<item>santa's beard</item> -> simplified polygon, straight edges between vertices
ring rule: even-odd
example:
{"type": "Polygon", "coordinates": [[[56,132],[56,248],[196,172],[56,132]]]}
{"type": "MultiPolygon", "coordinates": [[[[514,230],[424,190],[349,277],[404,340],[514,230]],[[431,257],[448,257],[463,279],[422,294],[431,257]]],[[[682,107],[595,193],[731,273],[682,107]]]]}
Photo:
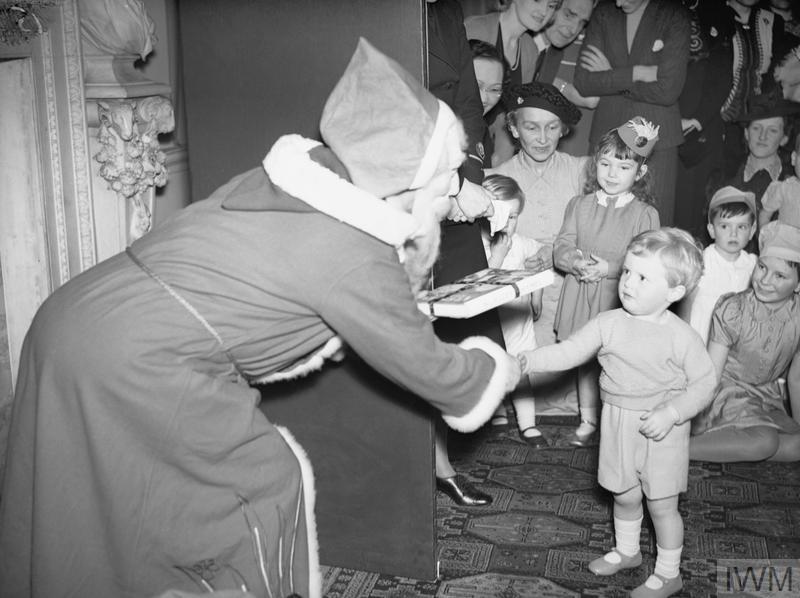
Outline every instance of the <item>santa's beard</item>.
{"type": "Polygon", "coordinates": [[[425,221],[420,234],[407,241],[404,246],[404,252],[405,258],[403,264],[411,286],[412,292],[416,295],[422,288],[426,287],[430,279],[431,270],[439,254],[441,236],[439,219],[431,212],[423,216],[425,221]]]}

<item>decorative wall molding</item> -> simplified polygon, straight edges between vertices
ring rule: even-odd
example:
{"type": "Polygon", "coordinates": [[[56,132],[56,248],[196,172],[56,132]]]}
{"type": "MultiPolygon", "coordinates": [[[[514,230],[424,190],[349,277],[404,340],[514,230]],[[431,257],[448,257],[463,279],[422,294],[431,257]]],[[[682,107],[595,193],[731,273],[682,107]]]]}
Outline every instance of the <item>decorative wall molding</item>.
{"type": "Polygon", "coordinates": [[[127,241],[132,242],[152,229],[152,204],[155,188],[164,186],[167,180],[166,157],[159,144],[158,135],[173,131],[175,124],[172,103],[162,95],[136,99],[98,100],[98,116],[99,122],[98,139],[101,149],[93,156],[100,164],[99,174],[120,199],[129,203],[127,241]]]}
{"type": "Polygon", "coordinates": [[[59,0],[0,0],[0,43],[15,45],[29,42],[44,32],[47,27],[47,21],[41,14],[41,8],[57,4],[59,0]]]}

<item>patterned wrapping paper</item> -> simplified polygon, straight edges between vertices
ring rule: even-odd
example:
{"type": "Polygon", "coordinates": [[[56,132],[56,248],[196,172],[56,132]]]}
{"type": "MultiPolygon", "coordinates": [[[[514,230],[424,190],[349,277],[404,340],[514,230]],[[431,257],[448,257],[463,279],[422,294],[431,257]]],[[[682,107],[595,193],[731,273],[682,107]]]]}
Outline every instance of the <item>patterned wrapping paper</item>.
{"type": "Polygon", "coordinates": [[[434,317],[469,318],[499,306],[516,298],[552,284],[555,280],[552,268],[537,272],[530,270],[512,270],[488,268],[476,272],[451,283],[432,290],[424,291],[418,295],[418,308],[424,313],[434,317]]]}

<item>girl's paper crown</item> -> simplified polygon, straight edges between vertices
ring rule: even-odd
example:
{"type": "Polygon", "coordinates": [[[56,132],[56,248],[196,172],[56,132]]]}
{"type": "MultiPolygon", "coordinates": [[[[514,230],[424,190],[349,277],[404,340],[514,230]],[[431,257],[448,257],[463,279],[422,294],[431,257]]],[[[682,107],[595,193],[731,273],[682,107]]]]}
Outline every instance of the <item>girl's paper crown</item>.
{"type": "Polygon", "coordinates": [[[659,126],[655,126],[651,123],[642,117],[636,116],[617,128],[617,132],[625,144],[635,153],[645,158],[649,156],[658,138],[659,126]]]}

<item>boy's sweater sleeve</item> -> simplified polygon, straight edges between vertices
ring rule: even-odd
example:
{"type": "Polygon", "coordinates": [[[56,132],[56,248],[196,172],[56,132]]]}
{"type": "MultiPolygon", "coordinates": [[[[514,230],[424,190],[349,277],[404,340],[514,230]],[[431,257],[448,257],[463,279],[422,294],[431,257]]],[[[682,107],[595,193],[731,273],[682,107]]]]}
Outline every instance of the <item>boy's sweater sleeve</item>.
{"type": "Polygon", "coordinates": [[[714,365],[699,336],[695,338],[692,337],[683,356],[683,367],[687,377],[686,391],[678,397],[671,399],[670,403],[678,412],[680,416],[679,424],[691,419],[711,403],[717,383],[717,379],[714,365]]]}
{"type": "Polygon", "coordinates": [[[521,352],[519,356],[521,366],[524,373],[533,374],[544,372],[568,370],[586,362],[592,357],[596,355],[602,344],[601,329],[597,318],[593,318],[563,342],[555,343],[530,351],[521,352]]]}

